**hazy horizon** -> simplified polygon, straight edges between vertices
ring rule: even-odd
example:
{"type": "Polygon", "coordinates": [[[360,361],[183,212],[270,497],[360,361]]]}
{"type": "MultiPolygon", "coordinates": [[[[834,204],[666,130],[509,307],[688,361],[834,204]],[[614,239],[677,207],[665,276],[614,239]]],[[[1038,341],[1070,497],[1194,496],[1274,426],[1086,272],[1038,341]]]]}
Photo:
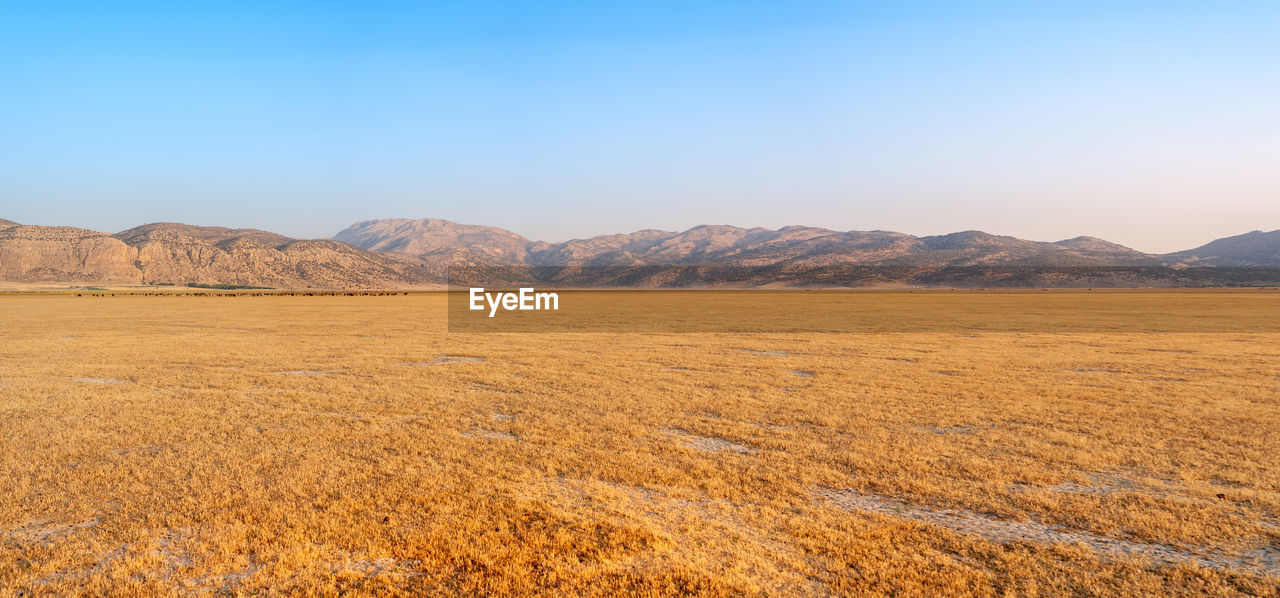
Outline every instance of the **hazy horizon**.
{"type": "Polygon", "coordinates": [[[924,237],[971,229],[1040,241],[1094,236],[1154,254],[1193,248],[1218,238],[1280,227],[1280,181],[1271,162],[1280,152],[1280,85],[1273,57],[1280,54],[1280,6],[1259,1],[1213,6],[1190,2],[1085,2],[1062,6],[991,2],[894,5],[854,2],[657,2],[632,5],[473,3],[445,7],[406,2],[314,5],[232,2],[198,8],[145,2],[0,5],[0,76],[18,83],[0,97],[0,217],[28,224],[64,225],[113,232],[156,221],[270,230],[295,237],[324,238],[361,219],[430,217],[504,228],[536,240],[557,241],[647,229],[684,230],[703,223],[774,229],[799,224],[838,230],[890,230],[924,237]]]}

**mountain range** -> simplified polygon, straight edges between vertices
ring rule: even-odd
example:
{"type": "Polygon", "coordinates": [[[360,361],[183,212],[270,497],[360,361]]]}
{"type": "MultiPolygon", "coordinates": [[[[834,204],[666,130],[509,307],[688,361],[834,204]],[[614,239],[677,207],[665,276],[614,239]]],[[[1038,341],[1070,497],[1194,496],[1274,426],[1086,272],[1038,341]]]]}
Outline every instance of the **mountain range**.
{"type": "Polygon", "coordinates": [[[865,286],[882,284],[968,286],[1198,286],[1274,284],[1280,282],[1280,231],[1254,232],[1217,240],[1198,248],[1167,254],[1147,254],[1091,236],[1044,243],[974,231],[919,237],[888,231],[840,231],[801,226],[772,229],[706,225],[680,232],[648,230],[554,243],[534,241],[500,228],[460,224],[438,219],[386,219],[357,222],[329,239],[302,240],[266,231],[163,223],[148,224],[114,234],[68,227],[22,225],[0,218],[0,281],[24,283],[219,285],[327,289],[416,288],[442,285],[451,271],[456,279],[512,280],[554,270],[561,281],[584,285],[660,286],[728,283],[738,286],[865,286]],[[697,270],[693,278],[673,276],[663,268],[697,270]]]}

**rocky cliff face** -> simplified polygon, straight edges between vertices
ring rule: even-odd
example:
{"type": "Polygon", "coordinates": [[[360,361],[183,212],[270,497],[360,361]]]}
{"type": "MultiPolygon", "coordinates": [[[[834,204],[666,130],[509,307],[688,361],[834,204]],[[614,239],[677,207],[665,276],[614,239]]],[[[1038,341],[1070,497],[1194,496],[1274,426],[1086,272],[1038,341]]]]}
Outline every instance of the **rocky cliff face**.
{"type": "Polygon", "coordinates": [[[421,261],[407,256],[374,253],[332,240],[297,240],[264,231],[154,223],[113,235],[88,230],[62,227],[22,226],[0,228],[0,279],[9,281],[114,284],[158,283],[257,286],[277,288],[357,289],[364,288],[406,288],[432,284],[443,279],[443,271],[434,271],[421,261]]]}
{"type": "Polygon", "coordinates": [[[142,275],[135,263],[138,253],[136,249],[104,233],[69,227],[21,226],[0,227],[0,279],[21,282],[58,281],[113,284],[138,284],[142,275]]]}
{"type": "Polygon", "coordinates": [[[402,256],[374,253],[333,240],[298,240],[259,230],[165,224],[153,224],[125,231],[115,236],[138,250],[137,264],[144,282],[155,283],[162,282],[264,286],[278,288],[401,288],[423,285],[439,279],[421,261],[402,256]]]}

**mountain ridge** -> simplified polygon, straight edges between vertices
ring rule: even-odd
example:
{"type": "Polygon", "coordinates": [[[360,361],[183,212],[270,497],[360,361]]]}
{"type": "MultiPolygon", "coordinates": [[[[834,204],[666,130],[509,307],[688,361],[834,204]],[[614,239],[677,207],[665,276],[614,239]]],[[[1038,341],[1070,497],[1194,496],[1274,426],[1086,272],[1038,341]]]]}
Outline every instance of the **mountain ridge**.
{"type": "Polygon", "coordinates": [[[1175,252],[1167,255],[1186,265],[1193,265],[1264,267],[1280,264],[1280,229],[1267,232],[1257,230],[1235,236],[1218,239],[1196,248],[1179,252],[1175,252]]]}
{"type": "Polygon", "coordinates": [[[396,251],[429,259],[436,251],[419,251],[421,246],[464,248],[475,257],[488,257],[498,264],[544,266],[570,265],[579,266],[662,265],[710,262],[749,266],[787,263],[812,266],[838,264],[909,265],[945,258],[946,265],[976,265],[1006,261],[1060,265],[1157,264],[1160,257],[1092,237],[1078,237],[1056,242],[1038,242],[974,231],[919,237],[892,231],[843,231],[796,225],[776,229],[735,227],[727,225],[700,225],[680,232],[651,229],[556,242],[532,241],[500,228],[453,224],[453,228],[432,224],[429,243],[421,243],[404,223],[424,222],[399,219],[361,221],[333,237],[373,251],[396,251]],[[503,251],[483,251],[476,249],[499,231],[505,233],[503,251]]]}
{"type": "Polygon", "coordinates": [[[369,288],[413,288],[441,278],[443,271],[432,272],[425,263],[394,254],[374,253],[332,240],[300,240],[261,230],[203,227],[178,223],[151,223],[114,234],[75,228],[22,225],[0,229],[0,280],[15,282],[84,282],[125,285],[156,284],[183,284],[261,286],[276,288],[362,289],[369,288]]]}
{"type": "Polygon", "coordinates": [[[1048,243],[973,230],[919,237],[892,231],[843,231],[796,225],[773,229],[704,224],[680,232],[650,229],[557,242],[534,241],[506,229],[434,219],[394,219],[361,220],[328,239],[297,239],[269,231],[160,222],[141,225],[114,234],[71,227],[24,225],[0,218],[0,281],[114,284],[199,284],[331,289],[421,288],[442,286],[450,269],[501,281],[504,267],[515,278],[541,268],[572,269],[575,282],[586,285],[661,286],[678,279],[694,284],[719,280],[710,270],[737,273],[725,279],[741,286],[864,286],[868,284],[1054,286],[1169,286],[1273,283],[1269,274],[1252,274],[1240,269],[1280,268],[1280,231],[1256,231],[1220,239],[1196,248],[1167,254],[1148,254],[1095,237],[1081,236],[1048,243]],[[653,269],[669,268],[701,269],[695,279],[682,279],[653,269]],[[618,276],[618,267],[633,268],[628,276],[618,276]],[[608,268],[613,274],[590,274],[608,268]]]}

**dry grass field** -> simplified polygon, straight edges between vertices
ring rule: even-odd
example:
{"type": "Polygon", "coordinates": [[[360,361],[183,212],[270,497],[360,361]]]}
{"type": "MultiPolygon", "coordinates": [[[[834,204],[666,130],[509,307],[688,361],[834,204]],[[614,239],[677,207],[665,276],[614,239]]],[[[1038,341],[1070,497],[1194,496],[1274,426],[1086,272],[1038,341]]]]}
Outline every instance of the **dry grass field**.
{"type": "MultiPolygon", "coordinates": [[[[1278,595],[1280,586],[1280,332],[1248,325],[1280,316],[1280,292],[1008,294],[999,298],[1029,324],[1025,330],[838,334],[449,334],[443,293],[377,297],[149,297],[0,295],[0,595],[618,595],[1278,595]],[[1140,305],[1178,323],[1182,332],[1073,332],[1034,328],[1047,303],[1102,311],[1140,305]],[[1205,326],[1209,314],[1237,322],[1234,327],[1205,326]]],[[[848,293],[860,309],[927,313],[941,321],[991,305],[980,292],[928,301],[902,293],[848,293]]]]}

